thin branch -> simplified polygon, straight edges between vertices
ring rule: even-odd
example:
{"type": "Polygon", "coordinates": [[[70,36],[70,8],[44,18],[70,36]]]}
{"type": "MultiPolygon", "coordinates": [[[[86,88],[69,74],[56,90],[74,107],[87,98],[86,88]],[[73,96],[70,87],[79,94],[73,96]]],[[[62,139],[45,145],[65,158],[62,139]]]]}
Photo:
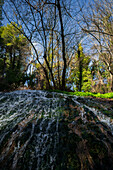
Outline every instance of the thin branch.
{"type": "Polygon", "coordinates": [[[113,36],[113,34],[108,33],[100,31],[94,30],[89,30],[82,28],[83,31],[88,33],[92,33],[90,32],[94,33],[97,32],[95,33],[99,33],[107,35],[113,36]]]}

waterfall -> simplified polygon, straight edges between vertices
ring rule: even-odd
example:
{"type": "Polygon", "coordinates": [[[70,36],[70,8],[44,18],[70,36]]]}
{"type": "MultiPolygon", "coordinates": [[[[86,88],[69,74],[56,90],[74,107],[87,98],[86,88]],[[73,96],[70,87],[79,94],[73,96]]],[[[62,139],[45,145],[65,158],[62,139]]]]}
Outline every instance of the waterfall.
{"type": "Polygon", "coordinates": [[[113,131],[113,119],[105,115],[100,111],[92,106],[91,105],[92,100],[81,97],[67,95],[59,93],[36,90],[19,90],[11,92],[4,93],[0,93],[0,167],[5,170],[10,169],[21,169],[38,170],[71,169],[80,169],[83,163],[85,164],[86,158],[89,162],[89,167],[97,166],[92,163],[93,161],[90,154],[88,146],[83,142],[89,140],[90,136],[89,134],[94,135],[94,140],[92,136],[90,141],[93,139],[93,141],[101,141],[101,139],[95,137],[100,135],[104,144],[106,142],[109,134],[109,139],[106,145],[109,146],[113,141],[112,137],[113,131]],[[84,150],[85,158],[81,157],[82,150],[84,150]],[[98,129],[98,133],[93,130],[98,129]]]}

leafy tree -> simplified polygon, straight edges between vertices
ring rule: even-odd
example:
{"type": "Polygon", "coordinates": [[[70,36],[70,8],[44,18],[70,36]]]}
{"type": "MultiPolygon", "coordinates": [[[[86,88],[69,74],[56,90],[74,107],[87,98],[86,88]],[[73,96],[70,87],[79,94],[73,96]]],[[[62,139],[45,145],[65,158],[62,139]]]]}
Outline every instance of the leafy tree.
{"type": "Polygon", "coordinates": [[[90,68],[86,69],[83,69],[83,80],[82,91],[86,92],[90,92],[92,88],[92,77],[90,68]]]}
{"type": "Polygon", "coordinates": [[[93,61],[92,62],[92,63],[90,67],[91,72],[92,76],[92,92],[101,93],[99,92],[103,93],[111,91],[110,90],[111,83],[109,71],[107,71],[105,63],[100,60],[95,60],[93,61]]]}
{"type": "MultiPolygon", "coordinates": [[[[0,64],[2,65],[1,70],[1,78],[3,79],[2,81],[9,86],[10,86],[14,85],[15,87],[19,86],[20,82],[24,81],[22,79],[24,75],[24,70],[27,63],[26,64],[26,59],[30,54],[30,50],[29,43],[28,43],[26,38],[15,28],[18,27],[14,22],[13,25],[11,24],[7,24],[7,26],[2,26],[0,29],[1,36],[3,43],[3,50],[2,48],[3,53],[1,56],[0,64]],[[16,25],[16,27],[12,26],[14,25],[16,25]]],[[[20,27],[19,29],[21,29],[20,27]]]]}
{"type": "Polygon", "coordinates": [[[91,74],[90,67],[89,69],[90,58],[89,56],[85,56],[84,52],[83,54],[83,49],[80,43],[78,46],[78,48],[76,54],[72,61],[70,69],[71,69],[71,74],[69,78],[70,81],[71,79],[70,83],[72,83],[73,81],[74,89],[77,91],[90,91],[91,87],[91,78],[92,80],[91,74]]]}

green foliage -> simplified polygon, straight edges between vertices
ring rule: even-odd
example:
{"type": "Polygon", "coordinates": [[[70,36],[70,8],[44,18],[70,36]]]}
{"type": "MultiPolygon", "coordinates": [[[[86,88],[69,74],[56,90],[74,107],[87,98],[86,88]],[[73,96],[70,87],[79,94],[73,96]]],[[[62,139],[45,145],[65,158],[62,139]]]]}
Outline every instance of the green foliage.
{"type": "Polygon", "coordinates": [[[28,81],[28,86],[32,88],[33,88],[35,84],[34,80],[35,76],[35,74],[29,74],[29,76],[28,74],[26,78],[28,81]]]}
{"type": "Polygon", "coordinates": [[[9,85],[10,85],[14,83],[15,83],[15,86],[21,85],[20,84],[21,79],[22,81],[23,75],[20,71],[16,72],[17,70],[16,71],[11,69],[8,69],[7,73],[6,74],[6,80],[9,85]]]}
{"type": "Polygon", "coordinates": [[[91,89],[92,78],[90,68],[89,70],[90,57],[85,55],[83,52],[83,49],[80,43],[78,47],[79,53],[78,55],[78,51],[76,54],[74,60],[73,58],[74,65],[73,62],[71,67],[70,65],[71,69],[71,74],[69,78],[68,79],[69,82],[72,83],[73,83],[73,87],[75,91],[80,91],[81,88],[81,91],[90,91],[91,89]],[[81,87],[80,89],[80,85],[81,83],[81,87]]]}
{"type": "Polygon", "coordinates": [[[20,32],[19,30],[21,30],[21,27],[18,27],[17,24],[13,23],[11,24],[7,24],[7,26],[4,26],[1,28],[2,30],[1,38],[3,38],[5,45],[11,47],[9,46],[14,46],[14,48],[17,47],[15,48],[19,47],[18,48],[21,46],[25,45],[26,39],[20,32]]]}
{"type": "Polygon", "coordinates": [[[2,72],[3,68],[3,60],[4,59],[0,58],[0,74],[2,72]]]}
{"type": "Polygon", "coordinates": [[[8,26],[2,26],[0,29],[0,45],[2,44],[0,59],[0,80],[1,78],[0,85],[0,89],[4,90],[7,89],[7,90],[13,87],[13,89],[19,86],[22,81],[22,85],[23,84],[25,83],[24,76],[24,71],[26,64],[26,54],[28,57],[29,53],[29,43],[28,43],[26,38],[23,36],[19,30],[21,27],[19,26],[18,28],[17,24],[13,23],[9,24],[6,25],[8,26]]]}
{"type": "Polygon", "coordinates": [[[91,91],[92,78],[90,69],[86,70],[84,68],[83,75],[83,84],[82,89],[84,92],[89,91],[87,92],[91,91]]]}
{"type": "MultiPolygon", "coordinates": [[[[102,98],[113,98],[113,92],[109,93],[102,94],[98,93],[86,92],[71,92],[56,90],[53,91],[56,92],[70,95],[82,96],[86,97],[90,97],[91,95],[91,97],[102,98]]],[[[48,91],[52,91],[54,90],[50,90],[48,91]]]]}

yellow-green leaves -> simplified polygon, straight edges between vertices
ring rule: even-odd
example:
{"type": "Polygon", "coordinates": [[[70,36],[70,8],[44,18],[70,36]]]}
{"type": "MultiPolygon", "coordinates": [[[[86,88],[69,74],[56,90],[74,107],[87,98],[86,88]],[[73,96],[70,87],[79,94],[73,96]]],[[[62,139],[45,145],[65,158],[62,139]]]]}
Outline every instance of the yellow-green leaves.
{"type": "Polygon", "coordinates": [[[1,38],[5,39],[4,40],[5,45],[8,46],[17,46],[18,47],[24,45],[26,41],[26,38],[21,34],[22,33],[18,30],[22,28],[19,26],[18,28],[17,24],[13,23],[11,24],[7,24],[7,26],[3,26],[1,29],[2,34],[1,32],[1,38]]]}

